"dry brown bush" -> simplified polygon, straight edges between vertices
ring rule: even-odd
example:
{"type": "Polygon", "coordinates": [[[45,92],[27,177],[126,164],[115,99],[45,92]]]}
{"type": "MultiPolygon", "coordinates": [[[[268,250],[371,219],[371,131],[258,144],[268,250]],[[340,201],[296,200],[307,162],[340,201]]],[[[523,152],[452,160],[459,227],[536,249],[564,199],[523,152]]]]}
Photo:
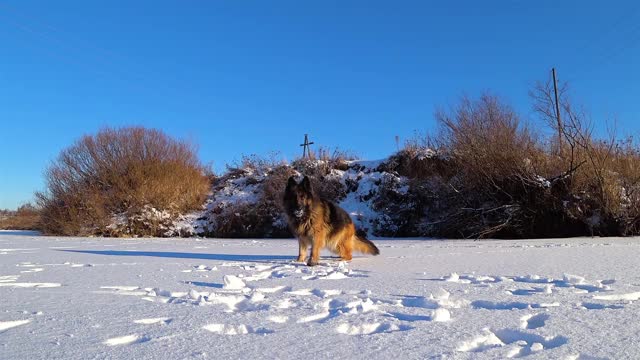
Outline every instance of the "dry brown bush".
{"type": "Polygon", "coordinates": [[[574,161],[582,165],[572,174],[569,191],[583,201],[580,207],[574,206],[571,212],[574,217],[583,219],[589,226],[592,233],[600,235],[627,235],[639,233],[640,215],[640,155],[638,147],[631,140],[619,141],[612,137],[606,141],[588,138],[588,142],[579,147],[575,152],[574,161]]]}
{"type": "Polygon", "coordinates": [[[411,192],[416,202],[415,209],[427,213],[422,225],[426,235],[438,235],[448,237],[534,237],[596,235],[622,235],[639,234],[640,224],[640,149],[630,140],[620,141],[612,134],[605,140],[594,138],[591,123],[584,113],[574,110],[565,93],[561,97],[561,122],[557,121],[549,86],[540,86],[537,91],[547,91],[534,97],[536,109],[552,129],[552,136],[545,140],[520,122],[516,113],[494,96],[484,95],[476,100],[465,98],[448,112],[440,111],[435,115],[442,128],[436,137],[428,140],[429,148],[436,149],[440,159],[445,159],[444,167],[431,160],[423,163],[415,161],[415,152],[425,151],[426,146],[409,146],[391,158],[399,173],[411,178],[411,192]]]}
{"type": "Polygon", "coordinates": [[[440,124],[441,132],[437,139],[438,146],[445,149],[463,174],[467,184],[493,186],[498,182],[513,176],[530,174],[544,154],[537,136],[529,129],[527,125],[522,123],[513,109],[499,100],[496,96],[485,94],[475,101],[465,97],[461,100],[460,104],[449,112],[441,111],[436,112],[436,121],[440,124]]]}
{"type": "Polygon", "coordinates": [[[563,158],[553,159],[539,136],[522,123],[514,110],[495,96],[486,94],[476,99],[464,98],[455,106],[448,111],[437,111],[436,118],[440,127],[439,134],[420,143],[412,141],[393,159],[400,173],[412,179],[410,186],[415,208],[426,216],[420,227],[424,235],[436,235],[448,237],[536,237],[548,230],[557,231],[568,223],[557,215],[562,213],[563,195],[557,195],[557,185],[551,190],[551,182],[545,181],[565,172],[563,158]],[[430,156],[421,156],[426,150],[430,151],[430,156]]]}
{"type": "Polygon", "coordinates": [[[593,235],[630,235],[639,233],[640,212],[638,192],[640,185],[640,149],[632,138],[622,140],[616,137],[615,126],[611,127],[607,139],[598,139],[593,134],[593,123],[584,111],[576,108],[569,97],[569,86],[565,83],[561,84],[559,94],[560,121],[556,112],[552,84],[549,82],[537,84],[530,94],[534,101],[534,109],[556,134],[549,150],[553,170],[557,172],[562,168],[566,172],[566,191],[572,195],[568,212],[570,216],[586,224],[593,235]]]}
{"type": "MultiPolygon", "coordinates": [[[[117,129],[105,128],[93,136],[84,136],[73,145],[61,152],[57,159],[45,172],[46,192],[37,194],[38,202],[42,209],[42,226],[45,233],[65,235],[86,235],[105,234],[106,228],[113,220],[114,214],[135,217],[147,206],[177,214],[201,207],[210,187],[208,174],[197,158],[194,146],[186,142],[175,140],[158,130],[135,127],[117,129]]],[[[160,235],[154,233],[136,235],[160,235]]]]}

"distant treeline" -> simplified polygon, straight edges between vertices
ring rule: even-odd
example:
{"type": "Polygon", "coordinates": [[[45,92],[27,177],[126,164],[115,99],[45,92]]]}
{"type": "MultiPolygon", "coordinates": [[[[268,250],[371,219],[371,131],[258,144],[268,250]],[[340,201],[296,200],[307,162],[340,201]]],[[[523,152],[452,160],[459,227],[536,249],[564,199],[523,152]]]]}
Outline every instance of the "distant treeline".
{"type": "Polygon", "coordinates": [[[29,203],[19,207],[17,210],[0,210],[0,230],[40,230],[40,213],[38,208],[29,203]]]}

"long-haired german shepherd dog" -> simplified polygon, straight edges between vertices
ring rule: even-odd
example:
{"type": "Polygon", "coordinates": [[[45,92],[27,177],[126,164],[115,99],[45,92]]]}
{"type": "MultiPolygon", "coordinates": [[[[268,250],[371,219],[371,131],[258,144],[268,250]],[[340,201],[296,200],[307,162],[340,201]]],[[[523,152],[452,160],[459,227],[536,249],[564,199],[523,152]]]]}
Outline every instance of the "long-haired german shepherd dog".
{"type": "Polygon", "coordinates": [[[368,254],[379,255],[379,249],[369,240],[362,236],[356,234],[356,230],[352,220],[346,211],[333,203],[317,196],[313,190],[309,178],[305,176],[302,182],[298,184],[292,175],[289,179],[284,195],[284,207],[288,221],[291,230],[298,239],[299,249],[298,262],[304,262],[307,254],[308,247],[311,246],[311,255],[306,265],[313,266],[318,264],[320,249],[326,248],[335,253],[340,255],[343,260],[352,260],[352,250],[368,254]]]}

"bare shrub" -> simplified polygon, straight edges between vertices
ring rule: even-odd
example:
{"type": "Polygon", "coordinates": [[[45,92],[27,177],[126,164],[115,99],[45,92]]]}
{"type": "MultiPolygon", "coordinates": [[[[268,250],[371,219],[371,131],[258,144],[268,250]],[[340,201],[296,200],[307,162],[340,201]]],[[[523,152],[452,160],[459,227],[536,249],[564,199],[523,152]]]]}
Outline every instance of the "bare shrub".
{"type": "Polygon", "coordinates": [[[441,111],[436,112],[436,119],[440,126],[441,132],[438,138],[441,147],[445,148],[464,174],[465,180],[468,184],[481,185],[496,187],[498,182],[513,176],[528,174],[543,154],[537,136],[529,129],[527,125],[522,123],[513,109],[499,100],[496,96],[485,94],[475,101],[465,97],[461,100],[460,104],[449,112],[441,111]]]}
{"type": "Polygon", "coordinates": [[[448,163],[442,168],[422,166],[414,161],[416,146],[408,147],[394,156],[396,168],[411,179],[411,193],[416,194],[416,211],[424,211],[423,233],[448,237],[496,237],[509,238],[589,235],[622,235],[637,234],[640,229],[640,209],[638,205],[640,184],[640,152],[632,140],[620,141],[611,130],[608,139],[595,139],[592,124],[583,111],[574,110],[568,98],[566,85],[561,87],[561,119],[558,123],[549,86],[539,85],[537,89],[546,93],[534,94],[535,108],[553,131],[547,141],[521,124],[516,113],[494,96],[484,95],[477,100],[464,99],[448,112],[439,111],[436,115],[442,130],[430,143],[448,163]]]}
{"type": "Polygon", "coordinates": [[[615,127],[610,128],[608,138],[599,140],[593,136],[593,123],[584,111],[575,108],[569,96],[569,86],[565,83],[561,83],[559,95],[560,114],[556,114],[551,82],[537,84],[530,94],[534,101],[534,109],[558,134],[550,158],[554,159],[554,171],[566,173],[566,189],[572,196],[566,209],[568,215],[585,224],[593,234],[604,235],[623,235],[638,234],[640,214],[638,204],[637,190],[640,184],[640,162],[639,149],[632,138],[621,140],[616,137],[615,127]]]}
{"type": "Polygon", "coordinates": [[[411,203],[416,214],[403,216],[415,223],[421,235],[433,235],[449,237],[486,237],[490,236],[519,237],[526,231],[522,228],[531,221],[528,210],[530,203],[539,195],[534,195],[542,186],[536,174],[536,168],[545,163],[546,155],[538,136],[522,123],[514,110],[495,96],[485,94],[476,99],[464,98],[448,111],[438,110],[435,116],[440,128],[436,136],[409,140],[403,149],[391,157],[384,166],[384,170],[396,172],[411,179],[409,192],[411,201],[404,199],[405,203],[411,203]],[[423,216],[420,222],[415,216],[423,216]]]}
{"type": "Polygon", "coordinates": [[[619,213],[619,217],[623,226],[622,235],[636,235],[640,234],[640,150],[637,145],[633,143],[633,139],[630,138],[619,143],[615,148],[612,162],[613,166],[612,173],[617,174],[619,179],[617,185],[621,192],[615,191],[613,198],[619,200],[615,203],[620,206],[619,213]]]}
{"type": "MultiPolygon", "coordinates": [[[[197,158],[194,146],[186,142],[172,139],[159,130],[131,127],[118,129],[107,128],[100,130],[95,136],[84,136],[73,145],[61,152],[57,159],[45,172],[46,192],[37,194],[38,202],[42,209],[42,225],[45,233],[65,235],[118,235],[105,230],[116,215],[123,215],[128,218],[140,215],[146,206],[176,214],[201,207],[210,186],[207,172],[197,158]]],[[[153,232],[136,229],[137,235],[162,235],[153,232]]]]}
{"type": "Polygon", "coordinates": [[[416,209],[429,215],[422,227],[442,236],[456,237],[516,236],[523,223],[523,206],[530,197],[530,189],[538,187],[534,169],[545,155],[536,135],[531,132],[526,125],[521,123],[516,113],[495,96],[485,94],[475,100],[463,97],[459,104],[448,111],[436,111],[436,119],[441,129],[436,137],[428,140],[429,148],[417,146],[415,142],[396,154],[397,169],[412,179],[411,192],[415,194],[416,209]],[[429,156],[419,155],[427,151],[429,156]]]}
{"type": "Polygon", "coordinates": [[[621,141],[612,137],[608,140],[596,140],[589,138],[585,146],[578,149],[575,156],[582,166],[572,174],[569,190],[574,195],[575,199],[568,211],[574,217],[584,222],[590,229],[591,233],[606,236],[638,234],[640,217],[640,209],[638,205],[640,185],[640,154],[637,146],[630,140],[621,141]]]}

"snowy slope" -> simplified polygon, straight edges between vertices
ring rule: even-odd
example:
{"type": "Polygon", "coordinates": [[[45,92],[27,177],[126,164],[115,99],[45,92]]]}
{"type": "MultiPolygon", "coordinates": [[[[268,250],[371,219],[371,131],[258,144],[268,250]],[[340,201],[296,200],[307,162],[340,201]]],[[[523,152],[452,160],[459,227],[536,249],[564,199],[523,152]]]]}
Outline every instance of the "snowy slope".
{"type": "MultiPolygon", "coordinates": [[[[376,203],[380,198],[382,189],[400,196],[406,195],[409,187],[407,178],[378,169],[385,160],[371,161],[348,161],[346,170],[331,169],[323,177],[323,182],[333,183],[340,195],[334,201],[350,214],[357,228],[373,236],[395,236],[398,226],[386,210],[377,208],[376,203]]],[[[167,227],[164,236],[174,236],[244,237],[219,235],[218,223],[226,221],[231,217],[244,217],[250,208],[259,207],[264,195],[264,184],[278,169],[265,167],[257,169],[247,168],[233,172],[233,176],[221,177],[214,186],[211,194],[204,205],[203,210],[180,216],[167,227]]],[[[272,220],[260,237],[273,237],[272,234],[288,234],[286,217],[278,206],[274,206],[266,213],[261,215],[272,220]]],[[[301,180],[304,174],[290,165],[280,165],[289,170],[301,180]]],[[[319,167],[325,163],[321,160],[306,161],[306,166],[319,167]]],[[[286,184],[287,175],[282,181],[282,187],[286,184]]],[[[277,202],[281,201],[281,194],[277,195],[277,202]]]]}
{"type": "Polygon", "coordinates": [[[563,359],[640,359],[640,325],[637,320],[640,303],[640,271],[636,264],[640,254],[639,239],[578,239],[509,241],[377,240],[382,253],[379,257],[357,257],[347,264],[325,255],[320,266],[312,268],[292,262],[297,246],[294,240],[141,239],[70,238],[41,237],[0,232],[0,359],[179,359],[190,358],[235,359],[279,358],[286,359],[423,359],[427,358],[484,359],[517,357],[563,359]]]}
{"type": "MultiPolygon", "coordinates": [[[[397,228],[390,216],[381,209],[377,209],[375,202],[379,199],[381,188],[402,196],[408,192],[408,178],[377,169],[387,159],[374,161],[348,161],[346,170],[331,169],[323,177],[323,182],[335,183],[340,189],[340,196],[334,201],[350,214],[357,227],[371,236],[380,235],[383,228],[386,236],[395,235],[397,228]]],[[[220,236],[218,230],[220,219],[236,216],[242,217],[248,208],[259,206],[263,195],[263,184],[273,174],[274,168],[267,167],[258,169],[248,168],[233,172],[232,176],[220,178],[214,187],[202,210],[180,216],[167,227],[164,236],[220,236]]],[[[280,208],[273,207],[271,213],[263,215],[274,220],[261,236],[271,238],[273,233],[286,233],[287,225],[285,217],[280,208]]],[[[281,165],[292,171],[293,174],[301,179],[303,174],[290,165],[281,165]]],[[[305,166],[318,167],[325,163],[321,160],[308,161],[305,166]]],[[[159,217],[143,214],[154,220],[159,217]]],[[[281,185],[286,184],[286,176],[281,185]]]]}

